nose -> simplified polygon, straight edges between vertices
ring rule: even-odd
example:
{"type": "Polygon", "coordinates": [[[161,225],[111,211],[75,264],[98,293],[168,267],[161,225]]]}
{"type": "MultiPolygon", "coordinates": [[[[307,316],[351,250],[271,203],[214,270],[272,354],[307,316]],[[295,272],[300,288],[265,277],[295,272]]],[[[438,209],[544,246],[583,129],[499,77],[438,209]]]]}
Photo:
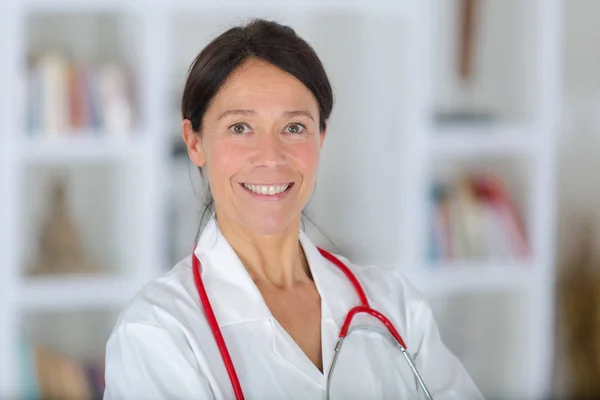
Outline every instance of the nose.
{"type": "Polygon", "coordinates": [[[262,135],[258,135],[256,147],[253,162],[254,166],[259,166],[272,168],[280,166],[285,163],[285,153],[282,142],[277,134],[266,134],[262,135]]]}

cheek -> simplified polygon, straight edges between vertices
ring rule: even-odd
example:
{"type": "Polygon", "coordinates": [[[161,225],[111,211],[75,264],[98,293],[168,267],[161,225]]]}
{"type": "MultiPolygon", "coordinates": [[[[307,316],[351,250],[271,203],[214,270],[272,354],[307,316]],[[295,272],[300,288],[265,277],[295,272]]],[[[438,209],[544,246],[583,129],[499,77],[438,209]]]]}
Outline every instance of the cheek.
{"type": "Polygon", "coordinates": [[[294,152],[294,156],[296,163],[297,167],[307,180],[316,180],[316,176],[319,164],[320,156],[320,147],[317,142],[308,144],[299,148],[294,152]]]}
{"type": "Polygon", "coordinates": [[[211,186],[216,187],[225,185],[229,185],[231,178],[244,168],[243,167],[245,160],[245,155],[247,151],[240,147],[224,142],[213,142],[207,149],[207,168],[211,182],[211,186]]]}

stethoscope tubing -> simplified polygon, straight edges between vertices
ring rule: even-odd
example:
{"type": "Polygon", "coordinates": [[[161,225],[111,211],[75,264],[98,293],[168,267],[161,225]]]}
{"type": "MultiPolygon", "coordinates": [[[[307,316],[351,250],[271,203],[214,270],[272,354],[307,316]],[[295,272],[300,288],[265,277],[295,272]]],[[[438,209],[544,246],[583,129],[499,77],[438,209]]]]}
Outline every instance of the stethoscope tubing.
{"type": "Polygon", "coordinates": [[[200,274],[200,263],[196,255],[192,253],[192,265],[195,284],[208,322],[220,352],[232,385],[235,396],[237,400],[244,400],[244,396],[238,376],[233,362],[231,358],[226,344],[212,307],[202,280],[200,274]]]}
{"type": "Polygon", "coordinates": [[[356,331],[370,331],[375,332],[387,338],[392,344],[400,349],[411,369],[425,395],[428,400],[433,400],[431,395],[415,364],[407,350],[406,350],[388,330],[372,326],[358,326],[348,330],[347,334],[343,337],[339,337],[335,347],[335,351],[330,370],[329,370],[327,378],[326,396],[326,400],[330,400],[330,389],[333,372],[337,363],[338,356],[341,351],[346,338],[356,331]]]}
{"type": "MultiPolygon", "coordinates": [[[[401,350],[425,394],[428,400],[433,399],[412,359],[406,349],[406,344],[389,319],[379,312],[371,308],[365,293],[358,279],[342,261],[325,250],[318,248],[322,256],[338,267],[346,276],[353,286],[360,300],[360,305],[351,309],[347,315],[339,335],[331,368],[328,373],[326,395],[327,400],[329,400],[329,390],[331,375],[342,347],[344,339],[354,331],[368,329],[364,327],[350,329],[350,325],[354,316],[360,313],[365,313],[374,317],[383,323],[387,330],[386,337],[390,338],[401,350]]],[[[192,266],[195,283],[203,309],[226,368],[236,400],[244,400],[244,395],[239,378],[215,315],[207,293],[200,275],[201,264],[197,256],[192,251],[192,266]]]]}

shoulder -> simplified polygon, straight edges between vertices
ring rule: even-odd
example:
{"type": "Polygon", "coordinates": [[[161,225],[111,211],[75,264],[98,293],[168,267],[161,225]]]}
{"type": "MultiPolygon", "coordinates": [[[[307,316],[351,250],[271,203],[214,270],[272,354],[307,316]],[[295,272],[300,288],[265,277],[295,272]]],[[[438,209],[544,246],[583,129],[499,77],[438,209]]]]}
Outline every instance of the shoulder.
{"type": "Polygon", "coordinates": [[[129,324],[142,324],[163,327],[171,326],[178,321],[185,319],[185,314],[187,310],[198,308],[191,264],[191,257],[189,256],[180,261],[169,271],[153,279],[142,287],[120,313],[116,325],[117,327],[129,324]]]}
{"type": "Polygon", "coordinates": [[[427,332],[435,322],[431,307],[424,293],[415,286],[406,276],[396,269],[389,267],[373,265],[359,265],[352,263],[346,258],[336,255],[341,260],[350,268],[363,288],[372,308],[381,312],[393,321],[399,331],[406,332],[405,341],[412,349],[419,349],[427,332]]]}
{"type": "Polygon", "coordinates": [[[214,398],[206,373],[211,368],[202,350],[190,343],[192,328],[201,326],[201,313],[197,312],[197,306],[193,295],[193,276],[189,258],[181,261],[168,272],[154,279],[141,288],[126,307],[122,311],[106,343],[105,362],[106,387],[104,399],[146,398],[214,398]],[[192,284],[190,289],[188,282],[192,284]]]}
{"type": "Polygon", "coordinates": [[[371,264],[357,264],[352,262],[347,258],[337,254],[333,255],[339,259],[353,272],[366,292],[367,297],[376,303],[381,303],[392,304],[414,310],[422,306],[426,303],[423,292],[412,283],[409,278],[396,268],[371,264]]]}

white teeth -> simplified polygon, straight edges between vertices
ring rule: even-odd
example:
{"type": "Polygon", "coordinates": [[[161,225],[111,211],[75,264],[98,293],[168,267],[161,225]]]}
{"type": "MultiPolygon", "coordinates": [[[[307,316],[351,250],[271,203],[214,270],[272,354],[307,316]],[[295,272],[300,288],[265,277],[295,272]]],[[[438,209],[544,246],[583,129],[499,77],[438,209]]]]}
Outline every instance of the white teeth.
{"type": "Polygon", "coordinates": [[[266,185],[256,185],[244,184],[244,187],[249,190],[256,193],[266,195],[275,195],[283,192],[289,188],[289,184],[273,186],[273,185],[268,186],[266,185]]]}

